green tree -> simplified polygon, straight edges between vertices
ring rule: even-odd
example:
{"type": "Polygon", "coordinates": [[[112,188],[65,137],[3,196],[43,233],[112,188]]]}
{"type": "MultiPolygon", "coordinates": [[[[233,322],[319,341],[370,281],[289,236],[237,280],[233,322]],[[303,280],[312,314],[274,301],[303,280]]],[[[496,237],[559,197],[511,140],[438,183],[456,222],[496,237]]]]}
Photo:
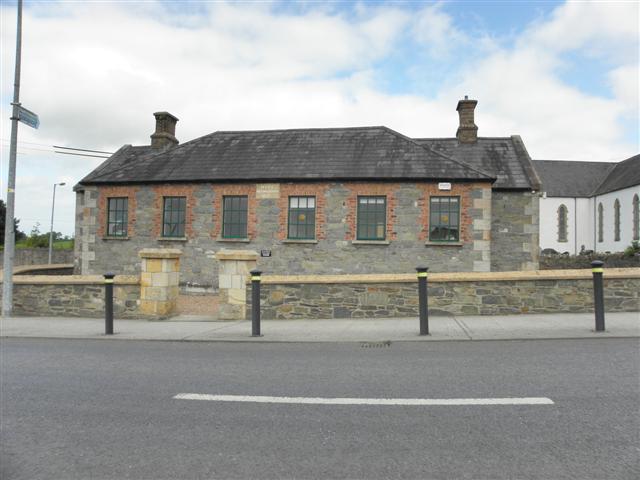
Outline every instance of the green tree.
{"type": "MultiPolygon", "coordinates": [[[[4,245],[5,226],[6,216],[6,206],[5,201],[0,199],[0,245],[4,245]]],[[[26,238],[25,233],[19,230],[19,220],[14,217],[14,222],[15,240],[16,242],[26,238]]]]}

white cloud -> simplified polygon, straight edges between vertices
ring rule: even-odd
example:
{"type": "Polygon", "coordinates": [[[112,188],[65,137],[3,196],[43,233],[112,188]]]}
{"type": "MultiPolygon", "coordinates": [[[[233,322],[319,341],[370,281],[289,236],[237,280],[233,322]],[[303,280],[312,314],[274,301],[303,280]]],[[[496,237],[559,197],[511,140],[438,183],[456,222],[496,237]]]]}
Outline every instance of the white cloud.
{"type": "MultiPolygon", "coordinates": [[[[153,3],[36,3],[25,9],[22,93],[22,104],[40,114],[42,125],[37,132],[21,126],[20,141],[114,150],[126,143],[147,144],[154,127],[153,111],[168,110],[180,118],[177,135],[182,142],[216,130],[367,125],[383,124],[411,136],[454,136],[457,125],[456,102],[465,93],[479,100],[476,117],[481,136],[521,134],[533,158],[620,159],[637,152],[637,143],[629,144],[623,128],[638,123],[637,3],[607,8],[595,3],[570,3],[557,8],[552,16],[529,26],[510,46],[504,46],[489,33],[462,29],[446,11],[446,4],[428,5],[415,12],[396,6],[358,4],[351,16],[327,5],[310,4],[299,13],[275,13],[271,4],[199,3],[197,12],[163,14],[163,7],[153,3]],[[407,93],[389,93],[376,88],[381,63],[396,56],[419,59],[419,47],[447,64],[439,88],[428,97],[407,93]],[[594,95],[566,83],[558,74],[570,51],[607,57],[613,64],[603,75],[611,84],[611,95],[594,95]]],[[[18,218],[46,218],[52,182],[66,180],[71,186],[100,161],[27,151],[18,168],[18,218]]],[[[12,89],[15,7],[0,7],[2,119],[10,117],[7,102],[12,89]]],[[[68,189],[60,194],[60,221],[73,225],[73,196],[68,189]]],[[[2,139],[9,138],[9,121],[1,120],[2,139]]],[[[5,169],[8,149],[1,149],[5,169]]]]}

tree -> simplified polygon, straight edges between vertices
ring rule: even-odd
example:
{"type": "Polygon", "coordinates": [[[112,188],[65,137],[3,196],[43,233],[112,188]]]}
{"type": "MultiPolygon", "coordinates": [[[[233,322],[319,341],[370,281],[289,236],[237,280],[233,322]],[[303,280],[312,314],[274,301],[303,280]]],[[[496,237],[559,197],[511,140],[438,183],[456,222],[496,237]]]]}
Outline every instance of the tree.
{"type": "MultiPolygon", "coordinates": [[[[6,214],[6,206],[5,201],[0,199],[0,245],[4,245],[5,226],[6,214]]],[[[19,230],[19,220],[14,217],[14,222],[15,240],[16,242],[26,238],[25,233],[19,230]]]]}

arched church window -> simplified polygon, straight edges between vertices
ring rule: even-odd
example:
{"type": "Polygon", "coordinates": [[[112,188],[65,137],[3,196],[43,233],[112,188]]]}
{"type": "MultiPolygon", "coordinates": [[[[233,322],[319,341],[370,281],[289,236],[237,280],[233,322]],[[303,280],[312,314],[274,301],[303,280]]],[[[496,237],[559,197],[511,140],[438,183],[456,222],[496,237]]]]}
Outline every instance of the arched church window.
{"type": "Polygon", "coordinates": [[[620,241],[620,203],[618,199],[616,199],[614,203],[614,241],[620,241]]]}
{"type": "Polygon", "coordinates": [[[567,207],[563,204],[558,207],[557,213],[557,222],[558,242],[567,242],[567,207]]]}

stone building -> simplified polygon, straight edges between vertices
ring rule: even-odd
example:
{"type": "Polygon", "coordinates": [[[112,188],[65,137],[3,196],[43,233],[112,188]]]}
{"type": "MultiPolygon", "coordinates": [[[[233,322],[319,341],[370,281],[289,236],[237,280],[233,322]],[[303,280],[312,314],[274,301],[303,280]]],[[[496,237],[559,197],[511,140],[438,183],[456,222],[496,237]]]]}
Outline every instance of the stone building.
{"type": "Polygon", "coordinates": [[[634,241],[640,241],[640,155],[636,155],[618,163],[545,160],[534,160],[534,167],[541,177],[544,187],[540,201],[541,225],[540,248],[551,249],[561,253],[577,254],[582,250],[593,250],[599,252],[621,252],[634,241]]]}
{"type": "Polygon", "coordinates": [[[76,272],[84,274],[105,272],[138,273],[140,266],[138,251],[149,247],[177,247],[183,251],[180,274],[183,290],[217,288],[218,266],[214,256],[220,249],[254,250],[262,253],[257,266],[270,274],[317,274],[411,272],[416,265],[428,265],[432,271],[495,271],[536,269],[538,265],[538,201],[539,181],[520,136],[492,138],[478,137],[473,115],[477,101],[465,99],[458,102],[460,122],[454,138],[409,138],[386,127],[369,127],[249,131],[219,131],[179,145],[175,135],[177,118],[166,112],[155,113],[156,129],[150,146],[124,146],[76,185],[76,272]]]}

